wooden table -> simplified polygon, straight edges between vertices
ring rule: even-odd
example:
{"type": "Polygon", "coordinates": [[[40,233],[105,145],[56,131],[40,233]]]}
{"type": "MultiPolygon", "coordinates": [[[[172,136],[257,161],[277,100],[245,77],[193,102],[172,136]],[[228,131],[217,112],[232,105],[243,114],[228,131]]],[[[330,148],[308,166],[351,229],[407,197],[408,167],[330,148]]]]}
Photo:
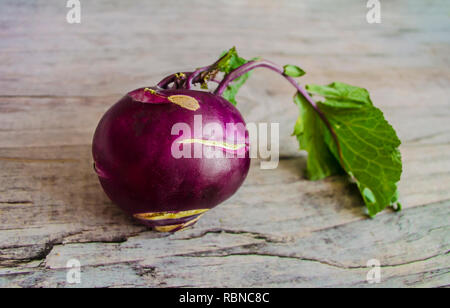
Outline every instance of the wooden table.
{"type": "Polygon", "coordinates": [[[4,0],[0,5],[0,286],[42,287],[71,286],[98,287],[138,286],[253,287],[436,287],[449,285],[450,143],[450,105],[449,101],[450,27],[448,1],[382,1],[382,24],[367,24],[365,16],[368,10],[365,1],[348,1],[347,5],[334,1],[174,1],[81,1],[81,24],[67,24],[65,2],[56,0],[32,2],[4,0]],[[187,70],[213,62],[222,51],[234,45],[244,57],[262,56],[281,64],[298,64],[308,72],[301,82],[328,83],[337,80],[369,88],[376,105],[381,108],[400,136],[404,167],[400,188],[403,211],[397,213],[387,210],[372,219],[365,217],[363,203],[355,187],[341,176],[314,182],[305,180],[305,157],[290,134],[298,112],[292,101],[293,88],[280,77],[259,69],[238,95],[239,107],[248,122],[280,122],[281,160],[276,170],[261,170],[256,159],[245,183],[233,197],[205,215],[194,228],[172,235],[152,232],[136,224],[113,205],[104,194],[93,171],[90,150],[93,131],[102,114],[127,91],[142,86],[152,85],[170,72],[187,70]],[[66,280],[67,261],[75,258],[81,262],[81,284],[69,285],[66,280]],[[368,284],[366,278],[370,258],[381,262],[381,284],[368,284]]]}

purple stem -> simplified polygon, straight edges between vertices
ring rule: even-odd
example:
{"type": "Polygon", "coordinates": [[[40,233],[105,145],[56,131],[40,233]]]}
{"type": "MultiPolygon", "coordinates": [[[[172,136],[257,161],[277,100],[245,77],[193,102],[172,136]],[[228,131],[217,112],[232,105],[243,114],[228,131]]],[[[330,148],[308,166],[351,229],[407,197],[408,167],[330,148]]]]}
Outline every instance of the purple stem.
{"type": "MultiPolygon", "coordinates": [[[[157,84],[157,87],[164,89],[171,83],[174,82],[176,82],[177,78],[176,75],[178,74],[172,74],[168,76],[167,76],[163,79],[157,84]]],[[[191,72],[181,72],[187,76],[191,75],[193,73],[191,72]]]]}
{"type": "Polygon", "coordinates": [[[278,73],[288,80],[296,89],[310,104],[315,111],[328,128],[337,146],[338,151],[341,164],[345,171],[345,166],[338,138],[333,128],[323,112],[319,109],[316,103],[308,93],[308,92],[299,85],[295,79],[291,77],[284,74],[284,68],[274,63],[263,59],[259,59],[261,60],[250,61],[246,63],[235,69],[225,76],[225,77],[220,83],[214,92],[214,94],[221,96],[226,89],[229,83],[250,71],[256,68],[260,67],[264,67],[269,69],[278,73]]]}
{"type": "Polygon", "coordinates": [[[210,66],[207,66],[200,68],[196,70],[188,76],[185,86],[186,89],[190,89],[192,85],[193,82],[198,75],[205,71],[209,70],[212,67],[210,66]]]}
{"type": "MultiPolygon", "coordinates": [[[[224,54],[224,55],[211,65],[199,68],[192,73],[188,75],[188,78],[184,86],[186,89],[190,89],[193,83],[199,82],[198,77],[201,73],[215,69],[218,64],[223,59],[228,55],[226,54],[224,54]]],[[[219,83],[215,80],[212,81],[219,83]]]]}
{"type": "MultiPolygon", "coordinates": [[[[190,89],[193,83],[199,82],[200,80],[198,78],[200,74],[206,71],[213,70],[217,65],[223,59],[228,55],[226,54],[225,54],[214,63],[208,66],[202,67],[197,69],[193,72],[184,72],[184,73],[187,77],[186,83],[185,81],[182,85],[176,85],[175,89],[176,88],[181,86],[186,89],[190,89]]],[[[166,77],[157,84],[157,87],[164,89],[172,82],[176,82],[177,80],[176,74],[173,74],[166,77]]],[[[215,80],[213,81],[218,83],[220,83],[215,80]]]]}
{"type": "MultiPolygon", "coordinates": [[[[174,88],[178,88],[182,87],[186,89],[190,89],[194,83],[198,81],[197,78],[201,73],[209,70],[212,66],[210,65],[211,66],[206,66],[198,69],[193,72],[183,72],[187,77],[186,82],[185,80],[184,85],[176,84],[175,83],[174,88]]],[[[177,79],[176,74],[172,74],[166,77],[157,84],[157,87],[164,89],[166,89],[169,84],[173,82],[176,83],[177,79]]]]}

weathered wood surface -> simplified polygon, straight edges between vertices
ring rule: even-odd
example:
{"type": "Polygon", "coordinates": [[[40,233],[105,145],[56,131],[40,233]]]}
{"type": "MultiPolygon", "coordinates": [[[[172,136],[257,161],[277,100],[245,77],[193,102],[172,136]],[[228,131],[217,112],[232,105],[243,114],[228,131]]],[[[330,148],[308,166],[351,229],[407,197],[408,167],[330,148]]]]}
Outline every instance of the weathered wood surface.
{"type": "Polygon", "coordinates": [[[0,286],[45,287],[66,286],[67,261],[76,257],[82,264],[82,286],[95,287],[139,286],[215,286],[242,287],[339,286],[436,287],[449,285],[450,211],[450,125],[449,81],[450,27],[448,1],[382,1],[382,24],[370,25],[365,22],[365,1],[354,1],[343,4],[326,1],[82,1],[82,24],[70,25],[65,22],[65,1],[40,1],[33,3],[9,0],[0,2],[0,286]],[[325,83],[338,80],[367,87],[401,137],[404,168],[400,189],[404,210],[398,214],[388,210],[373,219],[367,219],[357,190],[341,176],[312,183],[304,179],[305,159],[290,134],[297,112],[291,101],[293,90],[280,78],[269,72],[257,71],[239,95],[240,109],[248,121],[280,122],[282,160],[276,170],[260,170],[256,160],[245,183],[235,196],[204,216],[194,228],[172,235],[161,234],[146,230],[122,214],[105,196],[92,170],[90,144],[94,128],[103,112],[126,91],[144,85],[151,85],[170,72],[188,69],[212,62],[220,51],[236,44],[244,56],[260,55],[278,62],[299,64],[309,73],[304,80],[325,83]],[[381,283],[376,285],[366,283],[368,259],[378,259],[381,263],[381,283]]]}

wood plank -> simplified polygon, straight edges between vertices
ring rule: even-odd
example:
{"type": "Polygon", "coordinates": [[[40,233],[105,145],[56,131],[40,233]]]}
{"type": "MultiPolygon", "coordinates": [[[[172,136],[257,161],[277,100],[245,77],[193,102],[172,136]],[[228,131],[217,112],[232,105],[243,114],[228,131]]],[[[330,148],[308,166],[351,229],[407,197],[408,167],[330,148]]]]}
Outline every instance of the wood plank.
{"type": "Polygon", "coordinates": [[[302,287],[319,286],[330,287],[343,286],[362,287],[367,286],[366,277],[368,269],[365,262],[374,258],[380,260],[382,266],[380,287],[391,286],[414,287],[427,286],[437,287],[448,284],[450,273],[448,265],[449,229],[446,218],[450,213],[450,202],[446,201],[428,206],[409,209],[397,215],[382,215],[375,220],[353,222],[316,231],[307,236],[290,239],[274,239],[258,233],[234,232],[223,230],[210,230],[194,236],[183,232],[167,237],[150,232],[144,232],[121,243],[95,243],[55,245],[42,266],[26,267],[11,269],[0,269],[0,286],[29,286],[30,281],[36,286],[54,287],[66,285],[66,262],[76,257],[82,264],[82,286],[94,287],[117,286],[185,286],[204,287],[211,286],[228,287],[293,286],[302,287]]]}
{"type": "Polygon", "coordinates": [[[364,2],[352,2],[338,7],[333,0],[317,1],[287,1],[280,5],[267,1],[245,4],[239,1],[221,1],[217,3],[201,0],[180,3],[176,1],[153,1],[137,0],[130,4],[119,0],[83,3],[81,24],[73,25],[66,23],[65,16],[68,10],[58,0],[42,1],[38,5],[6,0],[1,5],[0,62],[0,87],[2,95],[52,95],[79,96],[122,94],[135,88],[153,84],[167,74],[204,65],[214,61],[221,51],[236,45],[246,57],[263,56],[281,64],[290,63],[301,65],[308,73],[307,81],[330,82],[336,79],[375,88],[382,85],[398,87],[398,83],[407,82],[411,88],[421,88],[431,77],[437,85],[445,86],[450,78],[447,72],[449,48],[448,1],[442,0],[425,3],[402,0],[383,4],[383,23],[375,25],[368,24],[365,19],[367,8],[364,2]]]}
{"type": "Polygon", "coordinates": [[[449,263],[450,159],[450,121],[449,82],[450,44],[448,14],[450,3],[443,0],[428,2],[406,0],[382,3],[382,24],[370,25],[365,22],[366,6],[358,1],[338,6],[335,1],[214,1],[198,0],[187,2],[161,0],[124,2],[119,0],[82,2],[82,24],[70,25],[65,22],[66,7],[56,0],[42,1],[36,4],[6,0],[0,2],[0,107],[0,287],[66,287],[66,262],[75,257],[82,262],[82,287],[152,286],[299,287],[368,287],[437,287],[450,285],[449,263]],[[259,160],[254,160],[247,181],[233,197],[204,216],[194,228],[172,235],[150,232],[124,215],[105,196],[92,169],[90,146],[94,130],[102,114],[128,91],[138,87],[152,85],[169,73],[187,70],[213,62],[219,53],[235,44],[244,57],[262,56],[281,64],[298,64],[308,72],[301,82],[327,83],[338,80],[368,88],[375,104],[381,108],[400,136],[404,170],[399,189],[404,210],[398,214],[388,210],[371,220],[365,216],[363,203],[355,187],[341,176],[315,182],[305,180],[305,153],[298,151],[298,144],[290,135],[298,112],[292,101],[293,88],[280,77],[263,70],[256,71],[238,96],[239,109],[248,122],[280,122],[280,163],[276,170],[259,170],[259,160]],[[382,283],[375,285],[366,284],[367,259],[378,258],[382,266],[382,283]]]}
{"type": "MultiPolygon", "coordinates": [[[[2,190],[0,205],[1,214],[0,253],[5,263],[31,260],[43,254],[51,243],[94,241],[118,241],[143,230],[113,206],[104,194],[92,169],[92,161],[89,146],[67,146],[63,147],[0,149],[0,164],[2,172],[0,179],[2,190]]],[[[236,195],[203,218],[196,228],[197,233],[210,228],[222,228],[238,231],[264,233],[270,229],[269,237],[281,238],[306,234],[315,230],[343,224],[364,218],[362,202],[354,186],[341,177],[332,177],[323,181],[311,182],[304,179],[305,156],[282,160],[276,170],[260,170],[258,161],[254,161],[248,178],[236,195]]],[[[427,149],[417,153],[414,146],[404,148],[406,180],[402,182],[400,188],[402,200],[406,208],[449,199],[450,165],[446,154],[450,149],[448,145],[429,145],[427,149]]]]}

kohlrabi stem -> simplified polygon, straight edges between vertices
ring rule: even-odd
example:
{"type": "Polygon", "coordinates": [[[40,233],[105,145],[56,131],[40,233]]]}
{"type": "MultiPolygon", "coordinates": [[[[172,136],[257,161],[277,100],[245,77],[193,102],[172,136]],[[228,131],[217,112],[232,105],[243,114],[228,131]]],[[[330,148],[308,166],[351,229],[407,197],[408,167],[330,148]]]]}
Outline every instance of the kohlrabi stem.
{"type": "Polygon", "coordinates": [[[172,74],[166,77],[160,81],[157,85],[157,87],[164,89],[171,83],[174,82],[176,82],[177,79],[180,74],[185,74],[183,75],[188,76],[193,73],[191,72],[179,72],[181,73],[172,74]]]}
{"type": "MultiPolygon", "coordinates": [[[[213,71],[217,69],[217,65],[227,56],[226,52],[224,55],[211,65],[203,67],[197,69],[193,72],[183,72],[188,78],[181,84],[175,84],[175,88],[180,87],[186,89],[190,89],[193,84],[202,81],[201,74],[207,71],[213,71]]],[[[157,87],[164,89],[171,83],[179,81],[178,76],[181,72],[176,74],[172,74],[166,77],[157,84],[157,87]]],[[[215,79],[214,82],[218,83],[215,79]]]]}
{"type": "Polygon", "coordinates": [[[214,92],[217,95],[222,95],[229,83],[238,78],[244,74],[256,68],[260,67],[264,67],[272,70],[278,73],[287,79],[308,102],[316,109],[316,104],[306,91],[299,85],[295,79],[291,77],[284,74],[284,69],[276,64],[267,60],[261,59],[260,60],[250,61],[242,65],[228,74],[226,76],[221,82],[214,92]]]}
{"type": "Polygon", "coordinates": [[[211,64],[210,66],[206,66],[201,68],[199,68],[189,75],[186,81],[185,87],[186,89],[190,89],[193,83],[193,82],[197,76],[203,72],[207,71],[211,68],[211,64]]]}
{"type": "Polygon", "coordinates": [[[338,150],[340,161],[344,170],[345,170],[345,166],[339,142],[336,134],[333,128],[323,112],[319,109],[316,103],[304,88],[302,88],[294,78],[284,74],[284,68],[272,62],[262,59],[250,61],[240,66],[232,71],[228,74],[223,79],[219,84],[214,92],[214,94],[221,96],[229,84],[236,79],[248,72],[256,68],[263,67],[267,68],[278,73],[288,80],[305,99],[311,106],[315,111],[327,127],[331,134],[336,144],[338,150]]]}
{"type": "MultiPolygon", "coordinates": [[[[206,66],[198,69],[193,72],[185,72],[181,73],[183,74],[188,77],[187,78],[182,84],[183,85],[177,84],[175,86],[175,88],[180,88],[189,89],[192,87],[193,83],[199,82],[199,75],[202,73],[211,69],[213,65],[209,65],[211,66],[206,66]]],[[[179,79],[178,77],[180,73],[175,73],[177,74],[172,74],[166,77],[157,84],[157,87],[164,89],[172,82],[176,83],[179,79]]]]}

